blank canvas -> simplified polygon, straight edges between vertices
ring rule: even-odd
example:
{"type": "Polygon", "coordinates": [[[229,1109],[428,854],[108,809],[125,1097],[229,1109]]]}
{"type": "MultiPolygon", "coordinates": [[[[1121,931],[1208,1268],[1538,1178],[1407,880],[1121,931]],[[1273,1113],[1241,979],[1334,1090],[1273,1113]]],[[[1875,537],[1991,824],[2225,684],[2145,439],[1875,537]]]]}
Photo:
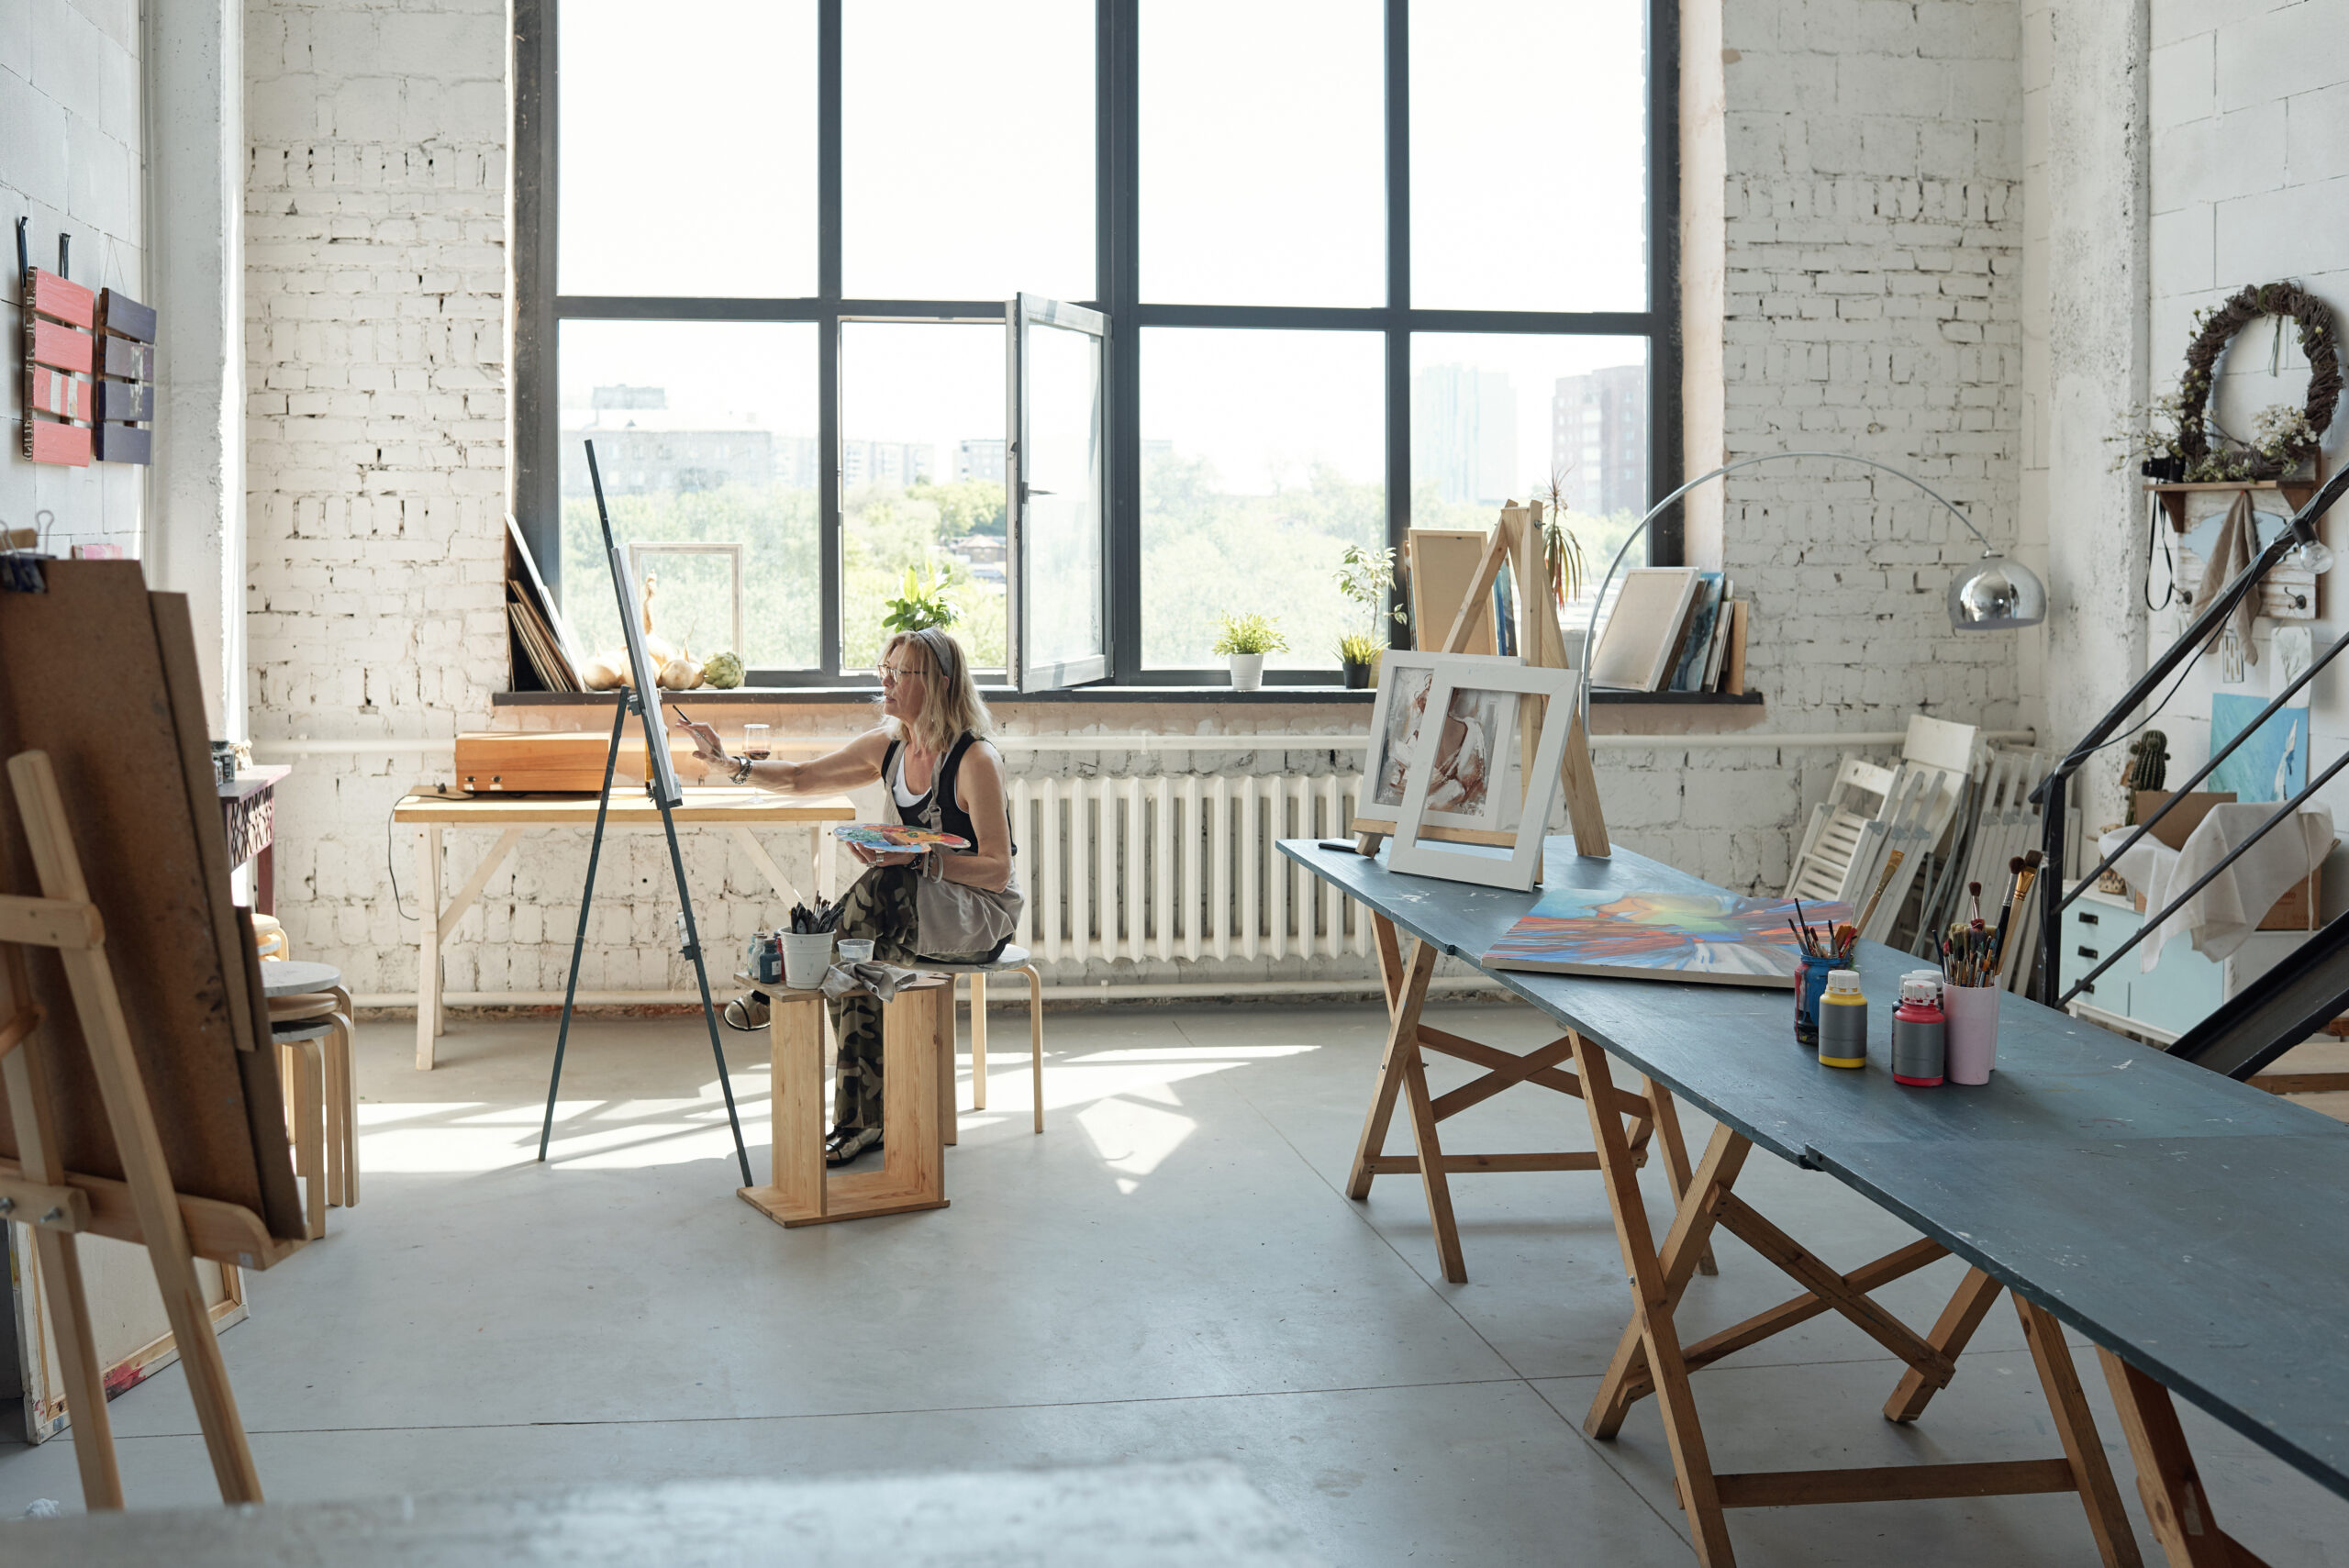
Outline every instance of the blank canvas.
{"type": "Polygon", "coordinates": [[[1661,690],[1675,661],[1680,635],[1698,583],[1698,573],[1692,568],[1636,568],[1624,573],[1624,584],[1593,654],[1591,677],[1593,685],[1643,691],[1661,690]]]}

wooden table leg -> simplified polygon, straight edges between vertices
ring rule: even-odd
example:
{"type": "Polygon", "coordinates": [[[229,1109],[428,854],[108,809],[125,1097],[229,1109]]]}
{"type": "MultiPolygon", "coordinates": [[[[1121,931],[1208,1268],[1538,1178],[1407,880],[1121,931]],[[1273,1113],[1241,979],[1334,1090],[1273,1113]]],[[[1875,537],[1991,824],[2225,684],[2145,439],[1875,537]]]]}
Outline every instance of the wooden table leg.
{"type": "Polygon", "coordinates": [[[786,905],[799,901],[799,894],[768,851],[747,825],[736,824],[732,829],[748,855],[766,876],[778,900],[786,905]]]}
{"type": "MultiPolygon", "coordinates": [[[[936,1067],[938,1114],[945,1145],[956,1146],[959,1133],[955,1072],[956,1066],[954,1019],[954,981],[949,978],[945,1001],[939,1010],[940,1018],[936,1039],[936,1067]]],[[[978,1007],[974,1006],[974,1029],[978,1007]]],[[[974,983],[982,977],[973,974],[974,983]]]]}
{"type": "MultiPolygon", "coordinates": [[[[1691,1182],[1690,1164],[1675,1102],[1669,1088],[1643,1073],[1641,1078],[1642,1096],[1650,1103],[1650,1114],[1664,1151],[1667,1184],[1676,1208],[1685,1199],[1691,1182]]],[[[1697,1262],[1698,1272],[1709,1276],[1719,1273],[1709,1240],[1702,1244],[1697,1262]]]]}
{"type": "Polygon", "coordinates": [[[438,1018],[440,981],[439,912],[440,908],[442,832],[438,826],[427,826],[421,833],[418,849],[417,896],[419,913],[416,1066],[418,1071],[429,1071],[434,1065],[435,1040],[440,1030],[438,1018]]]}
{"type": "Polygon", "coordinates": [[[1418,1054],[1417,1029],[1434,956],[1431,947],[1416,943],[1410,972],[1407,974],[1394,926],[1385,916],[1375,917],[1375,941],[1390,1013],[1389,1033],[1374,1084],[1374,1092],[1349,1178],[1348,1196],[1359,1200],[1367,1197],[1375,1175],[1370,1164],[1383,1151],[1402,1080],[1400,1062],[1403,1051],[1418,1054]]]}
{"type": "Polygon", "coordinates": [[[2137,1470],[2137,1487],[2152,1528],[2171,1568],[2265,1568],[2263,1562],[2219,1527],[2166,1387],[2106,1350],[2099,1352],[2137,1470]]]}
{"type": "MultiPolygon", "coordinates": [[[[1613,1079],[1604,1051],[1577,1034],[1573,1038],[1575,1064],[1586,1091],[1584,1099],[1633,1298],[1632,1324],[1652,1378],[1697,1559],[1707,1568],[1727,1568],[1735,1559],[1679,1345],[1667,1273],[1655,1248],[1624,1128],[1609,1103],[1613,1079]]],[[[1714,1164],[1714,1151],[1709,1148],[1707,1163],[1714,1164]]]]}
{"type": "Polygon", "coordinates": [[[255,857],[254,907],[259,914],[274,915],[273,840],[260,850],[255,857]]]}
{"type": "MultiPolygon", "coordinates": [[[[1703,1255],[1722,1199],[1729,1195],[1752,1148],[1751,1141],[1723,1124],[1719,1125],[1678,1207],[1661,1252],[1668,1306],[1675,1310],[1703,1255]]],[[[1603,1440],[1615,1438],[1632,1403],[1653,1389],[1642,1338],[1636,1323],[1627,1326],[1585,1423],[1586,1432],[1603,1440]]]]}
{"type": "Polygon", "coordinates": [[[2140,1568],[2142,1557],[2058,1321],[2043,1308],[2017,1294],[2013,1298],[2045,1396],[2102,1562],[2110,1568],[2140,1568]]]}
{"type": "MultiPolygon", "coordinates": [[[[1927,1338],[1929,1343],[1953,1362],[1962,1353],[2003,1287],[1980,1269],[1969,1268],[1927,1338]]],[[[1904,1423],[1918,1418],[1940,1386],[1913,1366],[1903,1377],[1883,1410],[1886,1419],[1904,1423]]]]}

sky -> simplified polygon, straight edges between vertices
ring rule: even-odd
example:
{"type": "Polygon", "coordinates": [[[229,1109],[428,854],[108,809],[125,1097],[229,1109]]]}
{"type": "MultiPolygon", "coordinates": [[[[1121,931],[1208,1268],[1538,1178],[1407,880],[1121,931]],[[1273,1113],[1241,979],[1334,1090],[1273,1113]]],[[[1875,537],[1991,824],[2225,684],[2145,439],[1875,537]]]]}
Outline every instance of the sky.
{"type": "MultiPolygon", "coordinates": [[[[1093,293],[1092,0],[847,0],[843,39],[843,286],[850,296],[1001,299],[1019,290],[1076,300],[1093,293]]],[[[622,0],[564,0],[561,23],[561,292],[803,297],[815,290],[813,0],[673,0],[659,28],[622,0]]],[[[1378,305],[1385,295],[1381,6],[1374,0],[1141,0],[1142,297],[1178,303],[1378,305]]],[[[1448,0],[1413,9],[1413,301],[1440,307],[1633,309],[1643,302],[1641,0],[1448,0]]],[[[1292,482],[1317,457],[1360,479],[1384,472],[1379,339],[1364,334],[1158,330],[1143,338],[1142,436],[1209,455],[1234,491],[1292,482]]],[[[815,332],[807,325],[569,323],[562,328],[561,397],[571,407],[610,381],[666,386],[674,410],[758,416],[782,434],[815,433],[815,332]]],[[[1001,435],[1005,372],[1001,327],[849,326],[843,337],[843,436],[931,443],[946,477],[959,439],[1001,435]]],[[[1509,371],[1518,394],[1520,467],[1547,471],[1549,384],[1558,375],[1640,359],[1637,339],[1420,339],[1413,363],[1471,361],[1509,371]]]]}

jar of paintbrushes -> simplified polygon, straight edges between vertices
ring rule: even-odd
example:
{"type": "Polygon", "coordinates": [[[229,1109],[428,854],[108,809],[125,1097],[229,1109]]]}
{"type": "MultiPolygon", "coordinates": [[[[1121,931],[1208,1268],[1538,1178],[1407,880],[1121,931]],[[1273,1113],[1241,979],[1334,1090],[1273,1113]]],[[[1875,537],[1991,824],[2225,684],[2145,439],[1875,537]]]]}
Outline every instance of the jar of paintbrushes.
{"type": "Polygon", "coordinates": [[[2027,940],[2026,929],[2013,927],[2016,906],[2028,901],[2042,860],[2039,851],[2010,859],[2009,878],[1994,925],[1983,915],[1981,882],[1968,882],[1971,919],[1952,923],[1942,940],[1943,1008],[1946,1018],[1945,1071],[1947,1083],[1964,1085],[1987,1084],[1995,1063],[2001,978],[2009,955],[2009,940],[2027,940]]]}
{"type": "MultiPolygon", "coordinates": [[[[1798,1045],[1815,1051],[1819,1048],[1820,1008],[1830,973],[1854,968],[1858,934],[1858,925],[1848,921],[1835,924],[1816,924],[1798,918],[1789,922],[1795,931],[1800,954],[1800,969],[1797,978],[1795,1030],[1798,1045]]],[[[1795,905],[1799,916],[1799,901],[1795,905]]]]}

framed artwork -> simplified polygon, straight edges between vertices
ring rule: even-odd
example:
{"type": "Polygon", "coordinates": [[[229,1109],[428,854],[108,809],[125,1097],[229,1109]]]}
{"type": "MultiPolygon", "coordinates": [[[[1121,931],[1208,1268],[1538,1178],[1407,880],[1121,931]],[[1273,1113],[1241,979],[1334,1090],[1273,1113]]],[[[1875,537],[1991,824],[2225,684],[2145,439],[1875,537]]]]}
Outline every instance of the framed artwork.
{"type": "Polygon", "coordinates": [[[1531,889],[1540,875],[1543,840],[1557,800],[1566,737],[1574,721],[1578,676],[1574,671],[1504,665],[1496,661],[1446,660],[1433,671],[1427,713],[1467,714],[1451,742],[1451,761],[1411,768],[1387,861],[1393,871],[1522,891],[1531,889]],[[1475,842],[1466,849],[1446,849],[1430,839],[1425,819],[1432,806],[1449,806],[1451,815],[1475,804],[1496,810],[1510,794],[1496,763],[1516,730],[1519,705],[1534,699],[1545,704],[1539,742],[1524,775],[1529,784],[1505,857],[1486,852],[1475,842]]]}
{"type": "MultiPolygon", "coordinates": [[[[1496,735],[1493,708],[1506,695],[1471,687],[1458,693],[1460,713],[1431,708],[1438,670],[1451,667],[1470,674],[1486,669],[1520,667],[1515,656],[1458,655],[1393,650],[1383,655],[1353,831],[1393,835],[1412,776],[1432,750],[1443,781],[1435,793],[1421,831],[1427,836],[1508,847],[1516,840],[1500,813],[1515,806],[1509,790],[1500,787],[1515,751],[1515,727],[1504,722],[1496,735]],[[1442,715],[1441,722],[1430,723],[1431,711],[1442,715]]],[[[1514,717],[1513,698],[1500,718],[1514,717]]]]}

